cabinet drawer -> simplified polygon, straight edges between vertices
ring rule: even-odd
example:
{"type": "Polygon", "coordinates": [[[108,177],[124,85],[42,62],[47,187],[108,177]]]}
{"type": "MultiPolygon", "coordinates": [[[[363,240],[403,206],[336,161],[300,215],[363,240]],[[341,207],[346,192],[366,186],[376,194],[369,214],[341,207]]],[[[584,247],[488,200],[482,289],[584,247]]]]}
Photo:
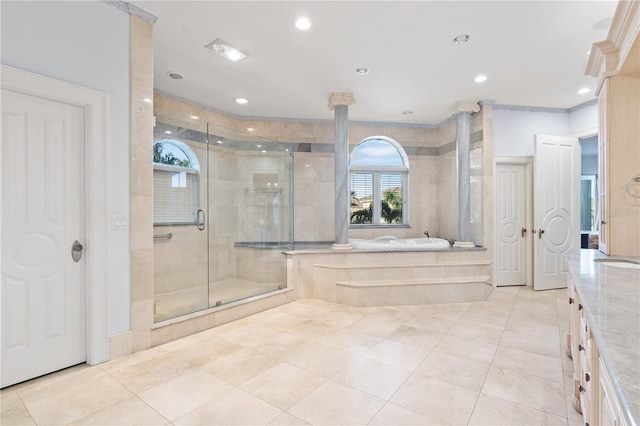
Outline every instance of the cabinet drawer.
{"type": "Polygon", "coordinates": [[[589,327],[587,322],[583,315],[581,313],[580,317],[579,328],[581,341],[585,343],[586,343],[589,337],[589,327]]]}

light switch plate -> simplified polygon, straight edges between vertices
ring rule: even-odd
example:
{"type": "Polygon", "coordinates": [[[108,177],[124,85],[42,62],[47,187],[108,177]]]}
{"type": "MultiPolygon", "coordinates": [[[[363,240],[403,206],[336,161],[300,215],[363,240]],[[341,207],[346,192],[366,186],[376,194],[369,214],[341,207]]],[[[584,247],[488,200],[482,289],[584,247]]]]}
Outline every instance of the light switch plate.
{"type": "Polygon", "coordinates": [[[112,229],[115,230],[124,230],[128,229],[128,216],[124,215],[113,215],[112,218],[112,229]]]}

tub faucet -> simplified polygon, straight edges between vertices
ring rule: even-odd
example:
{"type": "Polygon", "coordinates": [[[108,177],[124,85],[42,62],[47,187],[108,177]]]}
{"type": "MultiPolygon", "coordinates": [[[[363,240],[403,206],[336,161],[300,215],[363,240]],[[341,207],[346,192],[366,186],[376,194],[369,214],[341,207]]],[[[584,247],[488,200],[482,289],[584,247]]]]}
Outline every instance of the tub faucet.
{"type": "Polygon", "coordinates": [[[428,231],[425,231],[424,234],[427,238],[430,238],[429,233],[428,231]]]}

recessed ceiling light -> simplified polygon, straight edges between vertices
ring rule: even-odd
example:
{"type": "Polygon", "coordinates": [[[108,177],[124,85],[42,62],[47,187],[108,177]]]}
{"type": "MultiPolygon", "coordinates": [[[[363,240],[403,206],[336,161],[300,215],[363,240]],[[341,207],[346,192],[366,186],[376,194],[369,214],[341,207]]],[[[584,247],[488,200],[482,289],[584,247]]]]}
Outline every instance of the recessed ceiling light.
{"type": "Polygon", "coordinates": [[[211,50],[220,56],[233,62],[239,61],[247,57],[247,54],[238,49],[221,39],[217,39],[212,42],[206,45],[205,48],[211,50]]]}
{"type": "Polygon", "coordinates": [[[169,71],[167,74],[170,78],[178,80],[183,79],[184,77],[183,75],[177,72],[173,71],[169,71]]]}
{"type": "Polygon", "coordinates": [[[305,17],[301,17],[296,20],[295,25],[299,30],[306,30],[310,29],[311,25],[311,23],[309,19],[305,17]]]}
{"type": "Polygon", "coordinates": [[[414,114],[413,113],[413,111],[410,111],[406,110],[408,111],[403,111],[402,114],[406,116],[414,114]]]}
{"type": "Polygon", "coordinates": [[[463,44],[469,41],[470,40],[470,36],[467,34],[463,34],[456,36],[453,40],[453,42],[456,44],[463,44]]]}
{"type": "MultiPolygon", "coordinates": [[[[255,128],[249,127],[248,126],[247,131],[252,132],[256,129],[253,129],[255,128]]],[[[258,145],[259,148],[261,145],[258,145]]]]}
{"type": "Polygon", "coordinates": [[[199,117],[195,115],[191,115],[190,118],[193,120],[198,120],[199,118],[199,117]]]}
{"type": "Polygon", "coordinates": [[[262,153],[266,153],[268,151],[264,150],[261,150],[262,153]]]}
{"type": "Polygon", "coordinates": [[[218,144],[223,144],[223,140],[221,139],[220,139],[215,142],[218,144]]]}
{"type": "Polygon", "coordinates": [[[143,98],[142,101],[147,103],[151,103],[153,101],[149,98],[143,98]]]}
{"type": "Polygon", "coordinates": [[[360,68],[356,68],[355,73],[359,75],[364,75],[369,73],[369,69],[365,67],[358,67],[360,68]]]}
{"type": "Polygon", "coordinates": [[[247,104],[248,102],[248,100],[244,98],[236,98],[235,101],[236,103],[241,104],[247,104]]]}
{"type": "Polygon", "coordinates": [[[582,87],[584,88],[579,89],[577,93],[578,94],[580,95],[588,93],[592,90],[591,89],[586,87],[582,87]]]}
{"type": "Polygon", "coordinates": [[[256,146],[257,148],[261,148],[263,146],[261,144],[257,144],[256,146]]]}
{"type": "Polygon", "coordinates": [[[290,151],[288,147],[287,149],[286,147],[285,152],[289,152],[290,151]]]}
{"type": "Polygon", "coordinates": [[[487,81],[487,76],[482,74],[475,77],[474,82],[478,83],[482,83],[486,81],[487,81]]]}
{"type": "Polygon", "coordinates": [[[168,130],[167,130],[163,133],[168,134],[172,134],[172,132],[168,130]]]}

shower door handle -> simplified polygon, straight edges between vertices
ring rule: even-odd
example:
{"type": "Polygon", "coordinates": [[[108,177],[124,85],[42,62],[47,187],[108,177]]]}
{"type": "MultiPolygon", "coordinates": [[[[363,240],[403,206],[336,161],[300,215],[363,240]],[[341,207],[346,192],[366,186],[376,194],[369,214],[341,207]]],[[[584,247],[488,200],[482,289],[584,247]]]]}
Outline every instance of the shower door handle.
{"type": "Polygon", "coordinates": [[[198,209],[197,212],[197,229],[201,231],[205,229],[206,215],[206,213],[204,209],[198,209]]]}

